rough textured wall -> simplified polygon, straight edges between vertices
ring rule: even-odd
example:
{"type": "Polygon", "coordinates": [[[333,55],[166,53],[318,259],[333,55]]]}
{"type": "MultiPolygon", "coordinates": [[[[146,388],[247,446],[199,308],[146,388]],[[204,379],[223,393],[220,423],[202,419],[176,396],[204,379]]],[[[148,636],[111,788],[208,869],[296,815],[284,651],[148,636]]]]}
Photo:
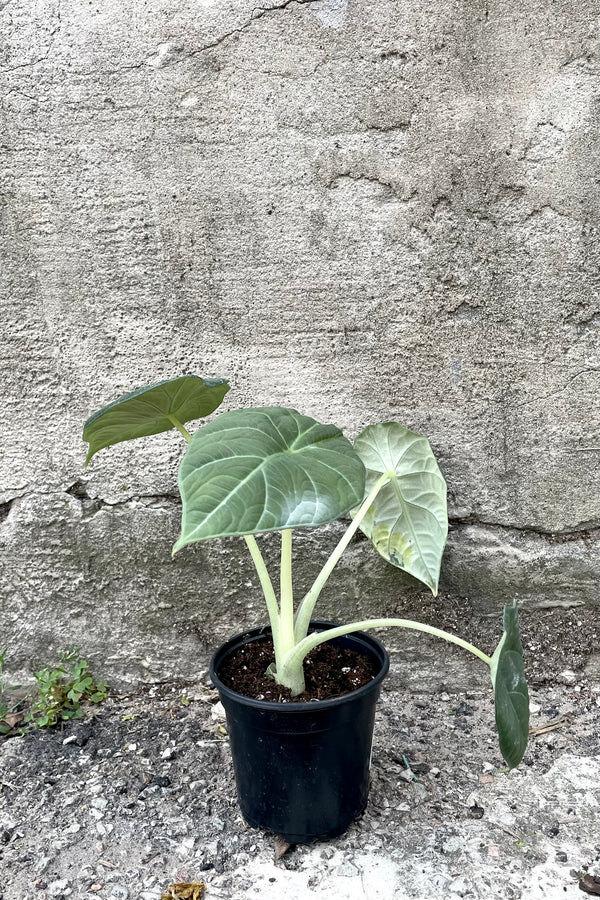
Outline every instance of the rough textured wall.
{"type": "MultiPolygon", "coordinates": [[[[177,433],[105,451],[83,473],[82,421],[97,407],[134,387],[186,372],[230,377],[233,387],[224,406],[289,404],[354,434],[367,423],[393,418],[429,435],[449,483],[452,524],[443,587],[491,612],[516,595],[527,604],[597,603],[600,537],[599,138],[596,2],[562,0],[377,0],[263,0],[150,0],[145,4],[72,0],[0,0],[0,40],[3,387],[0,481],[2,564],[2,637],[22,664],[34,666],[71,640],[125,677],[195,674],[216,638],[259,618],[256,583],[240,541],[197,547],[169,559],[178,519],[174,470],[183,448],[177,433]]],[[[384,594],[386,612],[398,609],[411,585],[357,543],[321,607],[326,615],[374,612],[384,594]]],[[[304,535],[299,552],[320,548],[317,539],[304,535]]],[[[338,526],[325,532],[330,547],[338,526]]]]}

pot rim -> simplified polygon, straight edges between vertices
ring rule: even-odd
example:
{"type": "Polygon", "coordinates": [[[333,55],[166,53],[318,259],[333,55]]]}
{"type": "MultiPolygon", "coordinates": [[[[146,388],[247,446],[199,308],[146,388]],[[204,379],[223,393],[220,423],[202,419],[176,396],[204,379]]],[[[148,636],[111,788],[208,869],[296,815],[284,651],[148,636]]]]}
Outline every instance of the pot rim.
{"type": "MultiPolygon", "coordinates": [[[[366,684],[345,694],[323,700],[315,700],[300,702],[284,702],[260,700],[243,695],[226,686],[220,679],[217,673],[217,665],[220,665],[228,650],[232,652],[239,645],[269,634],[271,630],[270,624],[243,630],[219,646],[211,658],[209,670],[210,678],[220,694],[239,704],[265,711],[274,711],[291,714],[317,710],[323,710],[342,705],[373,691],[378,689],[388,673],[390,664],[389,654],[382,643],[378,639],[364,631],[352,632],[334,640],[358,639],[374,655],[381,659],[381,667],[378,673],[366,684]]],[[[323,631],[336,627],[335,623],[315,619],[309,625],[323,631]]]]}

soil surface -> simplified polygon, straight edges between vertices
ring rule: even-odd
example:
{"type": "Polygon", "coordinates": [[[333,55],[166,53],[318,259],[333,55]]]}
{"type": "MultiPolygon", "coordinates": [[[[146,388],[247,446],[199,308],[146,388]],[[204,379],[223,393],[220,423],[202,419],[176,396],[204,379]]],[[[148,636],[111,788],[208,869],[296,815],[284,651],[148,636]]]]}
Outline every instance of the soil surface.
{"type": "Polygon", "coordinates": [[[219,673],[222,683],[236,692],[254,699],[275,702],[303,702],[323,700],[341,696],[361,687],[373,679],[380,669],[375,659],[350,649],[337,647],[327,643],[319,645],[306,656],[304,664],[306,690],[293,697],[290,690],[277,684],[266,673],[267,668],[275,662],[273,643],[269,637],[243,645],[224,661],[219,673]]]}
{"type": "MultiPolygon", "coordinates": [[[[159,900],[171,883],[205,883],[206,897],[302,900],[311,896],[327,900],[445,900],[449,898],[577,900],[600,874],[600,660],[580,648],[597,642],[597,619],[574,609],[523,619],[524,643],[548,647],[548,654],[529,651],[532,738],[521,766],[507,773],[497,746],[490,687],[459,685],[427,693],[404,688],[405,658],[396,653],[378,705],[371,773],[371,791],[366,811],[343,836],[329,842],[291,848],[277,861],[275,836],[247,826],[238,811],[228,744],[227,725],[216,693],[208,683],[153,685],[123,695],[112,693],[102,705],[90,708],[85,719],[59,728],[34,730],[0,741],[0,900],[44,900],[74,898],[113,900],[159,900]],[[563,632],[571,634],[572,651],[561,644],[563,632]]],[[[460,651],[444,650],[444,666],[461,659],[460,651]]]]}

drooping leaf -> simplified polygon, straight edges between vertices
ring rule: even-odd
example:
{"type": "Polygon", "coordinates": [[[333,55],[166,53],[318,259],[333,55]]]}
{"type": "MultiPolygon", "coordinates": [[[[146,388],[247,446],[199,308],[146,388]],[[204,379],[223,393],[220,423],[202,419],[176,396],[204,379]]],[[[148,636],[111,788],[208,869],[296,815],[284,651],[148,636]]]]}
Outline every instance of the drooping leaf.
{"type": "Polygon", "coordinates": [[[160,433],[176,427],[169,416],[173,416],[182,424],[190,420],[207,416],[218,407],[229,389],[228,381],[221,379],[206,379],[193,375],[186,375],[141,388],[125,395],[94,413],[84,424],[83,440],[89,442],[89,450],[86,460],[86,467],[95,453],[104,448],[123,441],[160,433]]]}
{"type": "Polygon", "coordinates": [[[335,426],[323,425],[289,408],[265,407],[227,412],[199,429],[192,438],[179,469],[179,487],[183,502],[182,532],[174,548],[174,553],[187,544],[213,537],[248,534],[298,527],[312,527],[332,521],[357,504],[364,495],[364,467],[349,442],[335,426]]]}
{"type": "Polygon", "coordinates": [[[495,697],[495,715],[501,752],[509,767],[514,768],[521,760],[526,749],[529,730],[529,699],[524,670],[518,613],[516,603],[511,606],[504,606],[503,621],[504,633],[492,657],[490,671],[495,697]]]}
{"type": "Polygon", "coordinates": [[[383,473],[390,473],[390,480],[380,491],[360,527],[383,557],[389,562],[412,575],[427,585],[433,594],[437,594],[441,561],[448,530],[446,498],[446,484],[427,439],[394,422],[388,422],[367,427],[356,439],[354,447],[366,467],[366,493],[370,490],[383,473]]]}

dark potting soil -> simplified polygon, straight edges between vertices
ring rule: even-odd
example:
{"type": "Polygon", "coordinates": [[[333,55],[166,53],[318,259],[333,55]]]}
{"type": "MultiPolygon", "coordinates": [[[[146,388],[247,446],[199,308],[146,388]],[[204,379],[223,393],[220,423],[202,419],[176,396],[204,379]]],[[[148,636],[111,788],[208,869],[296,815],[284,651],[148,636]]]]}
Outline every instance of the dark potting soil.
{"type": "Polygon", "coordinates": [[[303,702],[328,699],[346,694],[370,682],[379,671],[377,661],[366,655],[350,649],[338,647],[328,642],[319,645],[306,656],[304,666],[306,690],[293,698],[289,689],[277,684],[272,677],[266,674],[267,667],[275,661],[272,641],[269,637],[242,646],[226,659],[219,672],[220,679],[226,686],[240,694],[255,699],[276,702],[303,702]]]}

